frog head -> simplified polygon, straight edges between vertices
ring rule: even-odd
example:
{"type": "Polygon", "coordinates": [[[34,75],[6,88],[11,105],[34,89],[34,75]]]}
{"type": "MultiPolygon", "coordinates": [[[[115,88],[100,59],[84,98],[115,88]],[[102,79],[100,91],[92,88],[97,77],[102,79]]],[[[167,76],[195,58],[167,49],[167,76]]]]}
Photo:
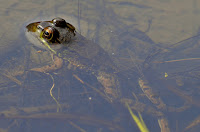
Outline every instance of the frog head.
{"type": "Polygon", "coordinates": [[[54,18],[53,20],[49,21],[45,21],[30,23],[30,24],[26,26],[26,35],[29,41],[36,46],[40,48],[47,49],[49,49],[54,52],[55,49],[60,49],[63,45],[64,44],[68,44],[73,40],[76,35],[75,27],[61,18],[54,18]]]}

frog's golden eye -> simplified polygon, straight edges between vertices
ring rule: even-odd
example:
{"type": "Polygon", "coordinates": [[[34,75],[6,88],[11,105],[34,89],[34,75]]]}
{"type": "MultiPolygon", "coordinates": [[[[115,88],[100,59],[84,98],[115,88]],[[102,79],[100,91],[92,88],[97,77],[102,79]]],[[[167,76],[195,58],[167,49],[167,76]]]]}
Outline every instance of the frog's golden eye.
{"type": "Polygon", "coordinates": [[[59,32],[57,31],[58,30],[53,27],[49,26],[47,27],[45,27],[42,31],[40,36],[48,41],[48,42],[53,43],[60,43],[59,38],[59,32]]]}
{"type": "Polygon", "coordinates": [[[43,33],[42,37],[48,39],[48,40],[52,40],[54,36],[54,30],[56,30],[52,27],[47,27],[43,29],[43,33]]]}

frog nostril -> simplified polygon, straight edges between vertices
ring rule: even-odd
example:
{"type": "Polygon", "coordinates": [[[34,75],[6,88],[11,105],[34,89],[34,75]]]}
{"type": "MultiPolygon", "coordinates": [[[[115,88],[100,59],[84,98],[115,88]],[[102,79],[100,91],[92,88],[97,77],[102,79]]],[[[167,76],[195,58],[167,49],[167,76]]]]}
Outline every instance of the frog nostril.
{"type": "Polygon", "coordinates": [[[42,29],[43,31],[43,27],[41,25],[37,25],[38,30],[39,29],[42,29]]]}

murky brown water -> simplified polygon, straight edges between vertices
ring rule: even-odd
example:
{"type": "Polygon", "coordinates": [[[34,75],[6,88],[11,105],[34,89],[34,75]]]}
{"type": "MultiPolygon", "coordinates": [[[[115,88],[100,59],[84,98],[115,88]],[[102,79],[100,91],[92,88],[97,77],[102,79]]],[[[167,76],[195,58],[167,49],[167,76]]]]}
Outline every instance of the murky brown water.
{"type": "MultiPolygon", "coordinates": [[[[139,0],[135,1],[127,0],[100,0],[94,1],[88,0],[82,1],[66,0],[49,1],[43,0],[39,1],[17,0],[19,1],[10,0],[1,2],[1,8],[0,52],[1,75],[0,84],[0,110],[2,114],[0,118],[0,131],[63,131],[67,130],[72,131],[139,131],[123,103],[129,101],[131,106],[132,110],[141,112],[145,123],[150,131],[160,131],[161,125],[159,126],[158,122],[166,121],[171,131],[196,131],[199,127],[198,120],[200,106],[198,102],[200,92],[199,91],[199,36],[191,38],[189,38],[198,34],[200,23],[200,3],[196,0],[189,1],[185,0],[175,0],[177,1],[163,0],[157,1],[139,0]],[[112,103],[106,101],[103,96],[92,88],[97,86],[95,79],[91,78],[85,79],[88,84],[83,85],[77,76],[70,70],[68,75],[63,75],[58,72],[48,74],[33,72],[29,71],[30,64],[29,62],[33,60],[49,61],[37,56],[31,56],[30,51],[26,51],[27,45],[31,45],[24,36],[25,26],[31,22],[45,20],[50,20],[58,16],[73,24],[82,35],[100,45],[108,54],[118,68],[119,81],[121,82],[121,96],[116,102],[112,103]],[[57,106],[49,93],[54,79],[55,87],[53,94],[61,105],[62,109],[62,113],[56,113],[57,106]],[[140,78],[148,80],[147,88],[140,88],[138,82],[138,78],[140,78]],[[182,40],[185,40],[180,43],[170,46],[182,40]],[[158,98],[162,99],[157,103],[155,103],[158,98]],[[135,99],[134,92],[139,100],[135,99]],[[161,100],[165,104],[161,106],[161,100]],[[198,122],[190,125],[194,121],[198,122]]],[[[83,78],[88,76],[80,75],[83,78]]],[[[169,129],[163,127],[166,131],[169,129]]]]}

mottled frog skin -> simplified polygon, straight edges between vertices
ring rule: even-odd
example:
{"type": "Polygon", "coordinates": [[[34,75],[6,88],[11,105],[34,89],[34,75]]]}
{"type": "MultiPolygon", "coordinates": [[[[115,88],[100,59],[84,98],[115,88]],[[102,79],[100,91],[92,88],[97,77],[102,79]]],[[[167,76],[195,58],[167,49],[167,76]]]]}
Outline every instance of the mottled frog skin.
{"type": "Polygon", "coordinates": [[[107,53],[99,46],[91,41],[88,40],[80,34],[76,32],[75,28],[72,24],[68,23],[62,18],[54,18],[53,20],[47,21],[35,22],[28,25],[27,26],[26,36],[30,42],[41,49],[49,51],[52,55],[52,59],[54,62],[54,64],[46,66],[35,68],[31,70],[42,72],[48,72],[62,68],[64,63],[66,69],[75,71],[79,70],[83,71],[89,75],[91,75],[96,78],[103,88],[102,89],[104,92],[106,98],[111,102],[115,100],[120,97],[119,82],[116,75],[117,69],[107,53]]]}

